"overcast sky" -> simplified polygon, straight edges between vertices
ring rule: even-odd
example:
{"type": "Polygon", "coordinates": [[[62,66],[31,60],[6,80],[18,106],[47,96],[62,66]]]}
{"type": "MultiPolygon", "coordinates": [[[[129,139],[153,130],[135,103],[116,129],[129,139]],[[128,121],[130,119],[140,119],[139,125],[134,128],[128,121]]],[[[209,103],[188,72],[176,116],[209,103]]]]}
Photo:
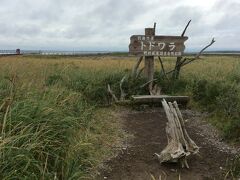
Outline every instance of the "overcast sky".
{"type": "Polygon", "coordinates": [[[188,50],[196,50],[210,42],[212,37],[215,37],[216,43],[208,50],[240,50],[240,0],[37,0],[0,0],[0,49],[17,49],[15,48],[42,50],[46,49],[61,50],[102,50],[123,51],[128,50],[129,39],[131,35],[138,34],[144,34],[144,27],[152,27],[155,21],[157,24],[156,34],[163,35],[180,35],[189,19],[193,19],[186,34],[189,38],[186,43],[188,50]]]}

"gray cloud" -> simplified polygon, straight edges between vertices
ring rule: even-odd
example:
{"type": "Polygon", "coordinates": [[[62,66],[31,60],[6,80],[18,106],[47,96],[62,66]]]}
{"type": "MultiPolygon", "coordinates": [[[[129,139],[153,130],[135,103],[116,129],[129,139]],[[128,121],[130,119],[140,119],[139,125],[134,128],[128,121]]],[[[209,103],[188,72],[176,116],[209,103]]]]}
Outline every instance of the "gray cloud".
{"type": "Polygon", "coordinates": [[[216,49],[236,49],[240,50],[239,38],[240,28],[240,2],[237,0],[208,0],[208,4],[200,0],[193,1],[187,0],[178,1],[172,0],[118,0],[103,0],[99,1],[95,0],[43,0],[39,1],[25,0],[2,0],[0,8],[0,49],[14,48],[29,49],[66,49],[89,50],[127,50],[130,35],[135,34],[143,34],[145,27],[153,26],[153,22],[157,22],[157,34],[180,35],[185,25],[189,19],[193,20],[187,32],[189,39],[187,42],[188,49],[198,49],[210,41],[213,36],[217,39],[217,43],[211,48],[216,49]]]}

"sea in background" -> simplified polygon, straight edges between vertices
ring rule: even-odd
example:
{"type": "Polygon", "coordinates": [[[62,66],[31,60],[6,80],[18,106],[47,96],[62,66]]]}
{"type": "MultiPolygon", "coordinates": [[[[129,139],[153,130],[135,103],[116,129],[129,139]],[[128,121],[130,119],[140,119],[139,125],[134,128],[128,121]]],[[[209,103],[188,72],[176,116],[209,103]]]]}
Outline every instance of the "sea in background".
{"type": "MultiPolygon", "coordinates": [[[[128,52],[124,51],[70,51],[44,50],[22,50],[21,49],[20,54],[25,55],[96,55],[113,54],[128,54],[128,52]]],[[[202,54],[217,55],[240,55],[240,51],[207,51],[202,54]]],[[[17,54],[16,50],[0,50],[0,55],[15,55],[17,54]]],[[[199,53],[197,52],[192,51],[188,51],[184,53],[186,54],[184,55],[193,55],[199,53]]]]}
{"type": "MultiPolygon", "coordinates": [[[[41,55],[86,55],[84,54],[88,55],[93,54],[91,55],[98,54],[106,54],[113,53],[115,52],[107,51],[64,51],[48,50],[22,50],[21,49],[20,54],[27,55],[32,55],[36,54],[41,55]]],[[[0,50],[0,56],[1,54],[3,55],[7,55],[16,54],[16,50],[0,50]]]]}

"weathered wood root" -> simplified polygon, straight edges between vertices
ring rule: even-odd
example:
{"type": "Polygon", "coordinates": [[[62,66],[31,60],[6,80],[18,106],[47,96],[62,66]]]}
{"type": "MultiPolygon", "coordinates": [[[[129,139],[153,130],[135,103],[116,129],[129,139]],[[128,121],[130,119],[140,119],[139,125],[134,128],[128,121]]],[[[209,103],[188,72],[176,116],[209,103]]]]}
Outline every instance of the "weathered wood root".
{"type": "Polygon", "coordinates": [[[121,94],[119,99],[118,97],[117,99],[117,97],[113,91],[112,90],[110,85],[108,83],[107,88],[107,90],[110,95],[111,95],[112,99],[112,101],[117,102],[125,101],[125,98],[127,94],[124,92],[123,87],[122,87],[125,80],[126,80],[127,76],[125,75],[121,80],[119,86],[121,94]]]}
{"type": "Polygon", "coordinates": [[[118,102],[118,99],[112,90],[109,84],[107,86],[107,90],[110,95],[111,95],[112,99],[114,102],[118,102]]]}
{"type": "Polygon", "coordinates": [[[182,167],[190,168],[189,167],[189,166],[186,159],[189,155],[198,153],[199,152],[199,148],[195,143],[189,136],[187,132],[185,127],[183,118],[176,101],[173,103],[169,102],[168,104],[165,99],[162,102],[163,107],[166,113],[166,114],[168,121],[166,127],[166,132],[168,141],[168,145],[165,148],[160,154],[160,155],[156,153],[155,154],[158,158],[160,162],[160,163],[167,162],[180,162],[182,167]]]}
{"type": "Polygon", "coordinates": [[[157,95],[161,95],[161,89],[156,83],[151,90],[150,88],[150,95],[156,96],[157,95]]]}

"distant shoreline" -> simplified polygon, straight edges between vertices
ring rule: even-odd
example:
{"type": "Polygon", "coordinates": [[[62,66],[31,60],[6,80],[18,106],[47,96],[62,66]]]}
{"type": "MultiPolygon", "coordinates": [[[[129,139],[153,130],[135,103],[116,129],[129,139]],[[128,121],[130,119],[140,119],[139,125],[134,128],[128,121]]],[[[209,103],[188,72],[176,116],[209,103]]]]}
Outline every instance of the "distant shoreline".
{"type": "MultiPolygon", "coordinates": [[[[34,55],[53,56],[51,55],[60,56],[82,56],[101,55],[106,55],[123,56],[128,56],[128,52],[114,51],[59,51],[45,50],[47,51],[41,50],[38,51],[34,50],[21,50],[21,54],[19,55],[34,55]]],[[[240,51],[207,51],[202,54],[204,55],[240,55],[240,51]]],[[[13,55],[17,55],[15,50],[0,50],[0,56],[6,56],[13,55]]],[[[184,55],[186,56],[190,55],[194,55],[198,53],[199,52],[185,52],[184,55]]]]}

